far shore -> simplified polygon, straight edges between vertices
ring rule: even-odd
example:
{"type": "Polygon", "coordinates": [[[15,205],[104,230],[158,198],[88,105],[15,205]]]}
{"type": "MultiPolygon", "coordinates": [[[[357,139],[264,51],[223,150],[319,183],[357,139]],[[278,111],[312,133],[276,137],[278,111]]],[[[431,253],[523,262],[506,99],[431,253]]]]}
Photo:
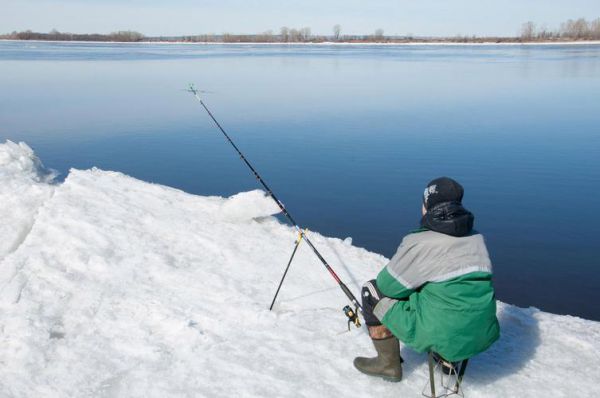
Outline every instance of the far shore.
{"type": "Polygon", "coordinates": [[[156,44],[167,45],[171,44],[202,45],[249,45],[298,46],[429,46],[530,46],[553,45],[600,45],[600,40],[557,41],[529,41],[525,42],[515,41],[499,41],[463,42],[441,41],[416,41],[394,42],[319,42],[220,42],[212,41],[208,42],[172,41],[88,41],[62,40],[29,40],[7,39],[0,39],[0,42],[58,43],[113,44],[156,44]]]}

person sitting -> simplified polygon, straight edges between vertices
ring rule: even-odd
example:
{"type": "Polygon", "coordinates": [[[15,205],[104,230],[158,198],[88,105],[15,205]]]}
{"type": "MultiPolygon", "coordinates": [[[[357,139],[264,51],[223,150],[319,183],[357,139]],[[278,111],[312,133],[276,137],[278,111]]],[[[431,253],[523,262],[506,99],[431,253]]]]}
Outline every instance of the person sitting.
{"type": "Polygon", "coordinates": [[[353,365],[360,371],[368,375],[381,377],[390,381],[400,381],[402,377],[402,361],[399,348],[399,340],[419,352],[433,352],[450,362],[462,361],[484,351],[498,339],[500,331],[496,313],[496,304],[492,278],[492,266],[483,236],[473,229],[474,215],[462,206],[463,188],[459,183],[447,176],[432,180],[427,186],[423,196],[421,227],[404,237],[395,255],[374,280],[365,283],[362,290],[363,315],[377,354],[374,358],[356,357],[353,365]]]}

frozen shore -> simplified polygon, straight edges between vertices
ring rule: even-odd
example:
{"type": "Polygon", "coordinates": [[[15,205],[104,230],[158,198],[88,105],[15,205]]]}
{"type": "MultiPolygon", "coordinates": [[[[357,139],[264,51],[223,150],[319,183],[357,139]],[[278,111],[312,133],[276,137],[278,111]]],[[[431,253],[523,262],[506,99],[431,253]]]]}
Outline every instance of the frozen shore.
{"type": "Polygon", "coordinates": [[[400,43],[382,42],[365,43],[351,42],[320,42],[316,43],[308,42],[296,42],[292,43],[272,42],[241,42],[237,43],[223,42],[196,42],[174,41],[151,41],[129,42],[101,41],[64,41],[42,40],[24,40],[0,39],[0,41],[7,42],[57,43],[114,44],[126,45],[147,44],[155,44],[168,45],[172,44],[183,45],[217,45],[240,46],[269,45],[267,46],[401,46],[501,46],[570,46],[593,45],[600,45],[600,40],[574,41],[520,42],[472,42],[463,43],[459,42],[430,41],[432,42],[404,42],[400,43]]]}
{"type": "MultiPolygon", "coordinates": [[[[335,397],[340,396],[417,397],[427,382],[426,356],[402,346],[406,378],[397,385],[359,374],[352,366],[353,356],[373,353],[364,328],[347,331],[342,309],[346,299],[307,247],[301,246],[273,312],[267,309],[296,237],[294,231],[271,216],[279,210],[261,190],[241,193],[228,198],[195,196],[167,187],[144,182],[116,172],[98,170],[71,170],[64,183],[56,184],[27,144],[0,143],[0,195],[3,224],[0,237],[0,397],[335,397]]],[[[561,316],[499,303],[498,312],[503,336],[490,350],[472,359],[464,384],[466,397],[509,397],[584,396],[600,379],[596,369],[600,355],[600,323],[569,316],[561,316]]],[[[313,241],[354,293],[386,263],[386,257],[353,246],[350,239],[334,239],[310,232],[313,241]]]]}

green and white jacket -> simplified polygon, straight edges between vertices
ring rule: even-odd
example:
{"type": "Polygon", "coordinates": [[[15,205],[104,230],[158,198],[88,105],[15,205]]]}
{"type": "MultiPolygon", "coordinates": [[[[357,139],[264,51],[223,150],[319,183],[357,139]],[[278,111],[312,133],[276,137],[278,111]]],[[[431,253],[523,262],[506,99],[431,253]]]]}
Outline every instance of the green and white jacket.
{"type": "Polygon", "coordinates": [[[422,229],[406,236],[388,265],[377,276],[377,287],[386,296],[375,307],[374,314],[404,343],[420,352],[431,351],[437,352],[449,361],[457,361],[471,357],[485,350],[499,338],[499,326],[496,316],[496,304],[492,280],[492,267],[483,237],[476,233],[458,237],[422,229]]]}

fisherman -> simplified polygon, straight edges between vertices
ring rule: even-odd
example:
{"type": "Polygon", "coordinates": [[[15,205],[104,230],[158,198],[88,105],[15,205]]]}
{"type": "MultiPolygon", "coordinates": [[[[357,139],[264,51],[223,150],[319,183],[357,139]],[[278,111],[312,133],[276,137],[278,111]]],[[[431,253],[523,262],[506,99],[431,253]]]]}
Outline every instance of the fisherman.
{"type": "Polygon", "coordinates": [[[462,206],[463,187],[452,178],[442,177],[429,182],[423,194],[421,227],[404,237],[395,255],[375,279],[368,282],[362,288],[363,315],[377,354],[375,358],[356,357],[353,365],[363,373],[396,382],[402,380],[402,372],[399,340],[419,352],[432,352],[450,362],[458,362],[484,351],[499,338],[499,326],[496,316],[496,305],[492,277],[492,267],[482,235],[473,230],[474,215],[462,206]]]}

